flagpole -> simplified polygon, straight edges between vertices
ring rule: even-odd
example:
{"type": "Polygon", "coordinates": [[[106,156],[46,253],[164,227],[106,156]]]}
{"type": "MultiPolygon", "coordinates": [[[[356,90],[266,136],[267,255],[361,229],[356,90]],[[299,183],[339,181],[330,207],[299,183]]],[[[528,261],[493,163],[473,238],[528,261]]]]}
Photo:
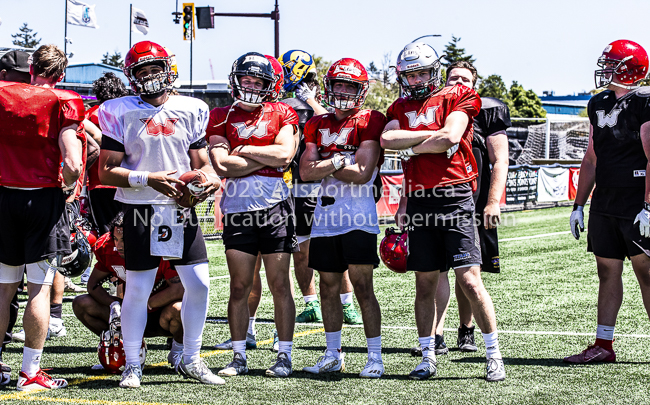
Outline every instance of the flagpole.
{"type": "Polygon", "coordinates": [[[130,4],[130,14],[129,33],[129,49],[131,49],[132,45],[132,26],[133,22],[132,13],[132,4],[130,4]]]}
{"type": "MultiPolygon", "coordinates": [[[[64,0],[65,2],[65,19],[64,38],[64,53],[67,59],[67,24],[68,4],[68,0],[64,0]]],[[[66,78],[64,74],[64,83],[66,80],[66,78]]]]}

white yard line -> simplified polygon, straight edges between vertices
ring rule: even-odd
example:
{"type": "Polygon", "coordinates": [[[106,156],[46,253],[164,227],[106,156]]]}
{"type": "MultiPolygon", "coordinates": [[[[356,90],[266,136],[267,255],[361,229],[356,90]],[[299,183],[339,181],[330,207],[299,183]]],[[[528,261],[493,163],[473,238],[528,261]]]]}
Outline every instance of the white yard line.
{"type": "Polygon", "coordinates": [[[511,238],[499,239],[499,242],[514,241],[520,240],[524,240],[554,236],[560,235],[569,234],[572,232],[570,231],[561,231],[563,232],[558,232],[542,234],[528,236],[518,237],[511,238]]]}

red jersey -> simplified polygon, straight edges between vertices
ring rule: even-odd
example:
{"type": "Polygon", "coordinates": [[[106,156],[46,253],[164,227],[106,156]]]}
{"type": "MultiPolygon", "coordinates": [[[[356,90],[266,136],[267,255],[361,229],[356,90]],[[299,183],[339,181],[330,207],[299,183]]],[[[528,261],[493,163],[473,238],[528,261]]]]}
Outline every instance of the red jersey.
{"type": "Polygon", "coordinates": [[[388,108],[387,115],[389,121],[398,120],[401,130],[415,131],[422,130],[439,130],[443,128],[447,118],[453,111],[461,111],[467,114],[469,118],[469,122],[460,142],[458,151],[448,158],[446,153],[430,154],[422,154],[412,157],[402,164],[406,183],[406,194],[421,189],[428,189],[436,187],[467,183],[477,178],[479,169],[472,153],[473,119],[479,112],[481,107],[481,100],[475,91],[463,85],[456,85],[452,87],[446,87],[425,100],[416,100],[408,98],[401,98],[397,100],[388,108]]]}
{"type": "MultiPolygon", "coordinates": [[[[361,110],[342,120],[337,120],[334,113],[331,113],[313,117],[306,123],[304,131],[305,139],[305,143],[315,143],[322,159],[330,158],[333,154],[338,152],[354,154],[362,142],[369,140],[379,142],[381,134],[387,122],[386,118],[382,113],[372,110],[361,110]]],[[[380,166],[383,162],[383,153],[378,164],[380,166]]]]}
{"type": "MultiPolygon", "coordinates": [[[[116,188],[113,186],[108,186],[102,184],[99,178],[99,162],[96,163],[88,169],[88,189],[92,190],[96,188],[116,188]]],[[[97,104],[86,111],[86,118],[101,129],[100,124],[99,126],[98,111],[100,106],[101,105],[97,104]]]]}
{"type": "Polygon", "coordinates": [[[80,96],[75,92],[12,82],[0,82],[0,157],[0,185],[4,186],[28,188],[41,187],[60,187],[59,172],[61,159],[62,159],[58,142],[61,129],[69,125],[83,123],[85,109],[80,96]]]}
{"type": "MultiPolygon", "coordinates": [[[[229,141],[231,149],[244,145],[265,146],[274,144],[280,129],[286,125],[298,126],[298,117],[295,111],[288,105],[280,102],[266,103],[251,112],[246,111],[237,106],[233,107],[219,107],[211,110],[206,135],[206,141],[213,135],[223,136],[229,141]]],[[[282,177],[284,173],[275,168],[267,167],[250,174],[272,177],[282,177]]]]}

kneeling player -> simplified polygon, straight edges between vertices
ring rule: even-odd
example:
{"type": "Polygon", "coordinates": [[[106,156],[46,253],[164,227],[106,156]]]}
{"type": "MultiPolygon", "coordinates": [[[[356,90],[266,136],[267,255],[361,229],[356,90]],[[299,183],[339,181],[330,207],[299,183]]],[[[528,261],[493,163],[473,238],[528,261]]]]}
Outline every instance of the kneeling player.
{"type": "MultiPolygon", "coordinates": [[[[110,295],[102,286],[103,281],[110,278],[117,277],[120,283],[126,283],[126,275],[124,257],[123,213],[119,213],[109,226],[110,230],[99,239],[95,245],[94,252],[97,261],[88,281],[88,294],[77,296],[72,303],[73,310],[78,319],[93,333],[101,337],[102,331],[108,330],[110,313],[113,306],[121,304],[123,298],[110,295]]],[[[173,338],[172,349],[168,356],[169,363],[174,367],[178,366],[183,350],[183,332],[180,312],[184,289],[177,273],[167,261],[161,260],[156,276],[155,284],[147,303],[148,313],[144,336],[149,337],[164,336],[173,338]]]]}
{"type": "Polygon", "coordinates": [[[381,317],[380,310],[373,288],[373,270],[379,263],[377,248],[378,220],[372,185],[378,173],[378,164],[381,154],[379,137],[386,122],[385,117],[377,111],[361,110],[369,87],[367,71],[356,59],[345,58],[333,63],[324,79],[326,100],[336,112],[312,118],[305,126],[306,149],[302,156],[300,166],[302,178],[306,180],[322,180],[320,196],[314,213],[309,254],[309,266],[320,273],[320,292],[323,303],[322,312],[326,335],[327,350],[315,366],[303,368],[306,372],[319,373],[338,371],[343,367],[343,355],[341,351],[342,307],[339,295],[343,274],[347,269],[361,309],[368,346],[368,362],[359,376],[378,379],[385,372],[381,356],[381,317]]]}

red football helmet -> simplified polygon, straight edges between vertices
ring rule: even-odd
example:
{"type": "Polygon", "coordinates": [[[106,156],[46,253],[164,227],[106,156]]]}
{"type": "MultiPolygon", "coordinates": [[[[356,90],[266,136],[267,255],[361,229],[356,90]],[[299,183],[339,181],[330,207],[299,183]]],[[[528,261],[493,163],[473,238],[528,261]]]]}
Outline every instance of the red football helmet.
{"type": "Polygon", "coordinates": [[[648,56],[644,48],[635,42],[627,40],[618,40],[609,44],[598,59],[597,65],[601,68],[594,72],[596,88],[607,87],[610,83],[617,86],[628,89],[633,89],[638,87],[637,82],[645,78],[648,73],[648,67],[649,65],[648,56]]]}
{"type": "Polygon", "coordinates": [[[137,94],[156,94],[171,88],[178,75],[172,70],[172,58],[162,46],[150,41],[143,41],[136,44],[130,49],[125,58],[125,64],[123,71],[127,77],[133,90],[137,94]],[[148,75],[138,79],[136,77],[137,70],[142,66],[153,64],[160,66],[163,70],[161,73],[148,75]]]}
{"type": "Polygon", "coordinates": [[[363,65],[357,60],[350,58],[344,58],[332,64],[327,73],[323,79],[325,96],[326,103],[335,108],[346,110],[356,108],[360,108],[363,104],[367,95],[369,87],[369,81],[367,72],[363,65]],[[351,94],[332,91],[335,82],[341,82],[341,81],[355,84],[357,88],[356,94],[351,94]]]}
{"type": "Polygon", "coordinates": [[[276,102],[280,96],[283,90],[284,82],[284,75],[283,68],[279,61],[275,57],[268,55],[264,56],[270,61],[276,76],[276,81],[271,93],[268,97],[271,102],[276,102]]]}
{"type": "MultiPolygon", "coordinates": [[[[119,373],[121,367],[124,367],[126,363],[126,359],[124,351],[122,335],[120,331],[112,330],[107,330],[102,332],[99,345],[98,346],[98,354],[99,360],[105,370],[111,373],[119,373]]],[[[144,366],[146,360],[147,348],[145,341],[143,339],[140,354],[140,362],[142,368],[144,366]]]]}
{"type": "Polygon", "coordinates": [[[407,269],[408,247],[408,233],[391,227],[385,230],[385,235],[380,244],[380,256],[385,265],[391,270],[398,273],[406,273],[407,269]]]}

